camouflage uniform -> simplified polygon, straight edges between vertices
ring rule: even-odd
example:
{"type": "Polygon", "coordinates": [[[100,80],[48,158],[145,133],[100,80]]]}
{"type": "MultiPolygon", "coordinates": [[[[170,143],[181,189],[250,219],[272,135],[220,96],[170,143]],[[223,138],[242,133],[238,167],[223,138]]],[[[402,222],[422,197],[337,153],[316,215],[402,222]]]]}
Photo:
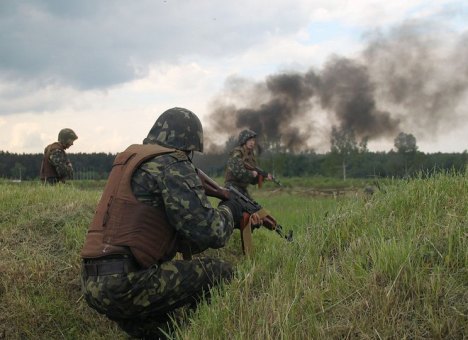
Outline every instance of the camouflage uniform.
{"type": "MultiPolygon", "coordinates": [[[[210,258],[197,258],[193,260],[177,260],[173,258],[152,265],[148,267],[117,274],[89,276],[83,269],[82,276],[82,286],[86,300],[90,306],[118,323],[121,328],[132,336],[153,338],[164,337],[158,328],[167,329],[170,316],[178,307],[186,306],[194,307],[201,298],[209,297],[209,288],[231,279],[233,274],[232,265],[221,260],[210,258]]],[[[131,189],[137,200],[151,206],[164,209],[169,225],[175,229],[181,244],[190,249],[192,254],[200,253],[208,248],[219,248],[225,245],[233,230],[233,217],[229,207],[221,205],[218,209],[212,207],[206,196],[201,182],[192,163],[185,152],[178,151],[159,155],[145,162],[132,174],[131,189]]],[[[163,123],[164,136],[151,130],[144,144],[164,143],[171,134],[167,132],[163,123]]],[[[198,150],[202,150],[202,144],[197,146],[178,145],[179,148],[198,150]]],[[[171,146],[178,142],[170,142],[171,146]]],[[[107,261],[115,261],[111,258],[107,261]]]]}
{"type": "Polygon", "coordinates": [[[256,167],[256,160],[254,152],[246,148],[245,145],[248,139],[256,137],[256,133],[250,130],[242,130],[238,139],[238,146],[233,149],[227,162],[226,170],[225,183],[226,186],[233,186],[250,198],[252,198],[248,191],[248,185],[254,185],[258,183],[258,177],[253,177],[252,171],[246,169],[244,165],[246,163],[256,167]]]}
{"type": "Polygon", "coordinates": [[[64,150],[56,149],[51,152],[49,157],[50,163],[54,166],[59,178],[64,179],[73,179],[73,168],[71,163],[67,155],[64,150]]]}
{"type": "Polygon", "coordinates": [[[54,184],[58,182],[65,182],[65,180],[73,178],[73,167],[65,151],[65,149],[72,145],[74,140],[79,139],[73,130],[67,128],[60,130],[58,137],[58,141],[47,146],[44,151],[44,157],[42,161],[40,173],[40,177],[45,183],[54,184]]]}

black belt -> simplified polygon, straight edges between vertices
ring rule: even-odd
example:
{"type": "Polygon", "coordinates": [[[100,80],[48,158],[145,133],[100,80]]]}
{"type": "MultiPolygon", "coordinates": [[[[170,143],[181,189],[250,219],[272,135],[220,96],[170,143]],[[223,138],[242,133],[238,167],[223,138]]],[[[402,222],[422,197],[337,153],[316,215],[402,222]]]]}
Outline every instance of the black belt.
{"type": "Polygon", "coordinates": [[[107,259],[103,258],[95,259],[85,259],[83,264],[83,268],[87,276],[97,276],[119,274],[125,274],[139,270],[140,268],[139,266],[133,258],[121,257],[123,258],[113,258],[107,259]]]}

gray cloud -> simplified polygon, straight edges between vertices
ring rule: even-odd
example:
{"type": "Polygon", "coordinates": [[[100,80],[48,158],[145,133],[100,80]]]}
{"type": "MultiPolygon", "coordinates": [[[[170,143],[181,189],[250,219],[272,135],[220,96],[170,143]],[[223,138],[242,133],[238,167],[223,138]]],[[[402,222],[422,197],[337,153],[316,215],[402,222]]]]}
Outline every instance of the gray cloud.
{"type": "Polygon", "coordinates": [[[299,6],[292,7],[287,3],[264,6],[261,1],[255,4],[245,1],[220,4],[209,1],[185,0],[182,5],[179,1],[100,1],[86,0],[67,2],[58,0],[26,1],[4,0],[0,3],[0,45],[2,49],[0,60],[0,78],[8,81],[29,82],[39,85],[44,82],[64,84],[80,89],[103,88],[129,81],[145,75],[149,64],[156,62],[174,62],[183,61],[184,56],[203,55],[214,57],[233,53],[258,42],[266,36],[273,34],[284,34],[298,29],[307,18],[307,12],[299,6]],[[246,10],[251,16],[245,15],[246,10]],[[281,27],[276,24],[281,21],[281,27]]]}
{"type": "Polygon", "coordinates": [[[408,127],[422,135],[428,135],[433,134],[439,130],[444,131],[457,124],[459,116],[458,106],[468,94],[468,68],[467,64],[468,56],[467,38],[468,32],[459,34],[431,22],[410,21],[391,30],[386,35],[379,32],[374,33],[370,38],[369,44],[363,54],[364,60],[378,89],[377,97],[382,105],[392,107],[394,116],[399,117],[408,127]]]}

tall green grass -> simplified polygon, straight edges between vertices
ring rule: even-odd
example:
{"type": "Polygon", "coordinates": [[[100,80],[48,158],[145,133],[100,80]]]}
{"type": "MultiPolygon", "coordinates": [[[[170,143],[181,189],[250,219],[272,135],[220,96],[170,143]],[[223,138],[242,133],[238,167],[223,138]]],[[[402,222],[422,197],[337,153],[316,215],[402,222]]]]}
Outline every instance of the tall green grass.
{"type": "Polygon", "coordinates": [[[258,200],[275,206],[274,210],[282,220],[289,221],[295,228],[295,244],[288,245],[264,231],[258,233],[254,239],[257,251],[251,259],[238,264],[237,280],[217,293],[211,304],[202,306],[192,318],[189,328],[180,329],[178,336],[184,339],[368,339],[463,339],[468,333],[467,217],[468,205],[467,199],[468,183],[466,175],[443,174],[393,183],[371,197],[359,197],[338,201],[335,209],[320,206],[318,212],[314,208],[321,203],[302,197],[262,197],[258,200]]]}
{"type": "Polygon", "coordinates": [[[100,189],[83,190],[71,185],[44,186],[36,182],[13,183],[0,182],[0,338],[13,339],[93,339],[124,338],[112,323],[90,310],[83,301],[81,296],[79,278],[80,265],[79,252],[84,240],[86,226],[91,218],[100,195],[100,189]]]}
{"type": "MultiPolygon", "coordinates": [[[[268,188],[252,191],[257,201],[269,209],[285,230],[294,229],[294,242],[288,243],[273,232],[263,229],[256,230],[253,235],[255,251],[251,259],[241,256],[239,233],[235,233],[226,248],[206,252],[211,255],[223,257],[236,264],[236,276],[233,282],[215,291],[210,304],[204,303],[181,324],[173,337],[183,339],[375,339],[462,338],[468,334],[467,211],[468,176],[449,173],[391,182],[372,196],[357,194],[341,197],[320,199],[293,191],[268,188]]],[[[79,287],[79,254],[89,222],[101,193],[102,184],[46,187],[33,183],[12,184],[0,181],[0,338],[15,339],[124,339],[125,335],[110,322],[89,308],[83,300],[79,287]]]]}

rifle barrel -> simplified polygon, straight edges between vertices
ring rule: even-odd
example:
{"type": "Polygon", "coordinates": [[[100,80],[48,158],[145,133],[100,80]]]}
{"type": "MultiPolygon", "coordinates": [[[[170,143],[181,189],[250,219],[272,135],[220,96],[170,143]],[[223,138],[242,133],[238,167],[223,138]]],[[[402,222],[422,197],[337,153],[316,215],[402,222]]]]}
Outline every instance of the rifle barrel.
{"type": "Polygon", "coordinates": [[[281,225],[277,224],[275,230],[281,237],[285,239],[289,242],[292,242],[293,240],[293,231],[291,230],[288,231],[287,235],[284,234],[283,229],[281,225]]]}

